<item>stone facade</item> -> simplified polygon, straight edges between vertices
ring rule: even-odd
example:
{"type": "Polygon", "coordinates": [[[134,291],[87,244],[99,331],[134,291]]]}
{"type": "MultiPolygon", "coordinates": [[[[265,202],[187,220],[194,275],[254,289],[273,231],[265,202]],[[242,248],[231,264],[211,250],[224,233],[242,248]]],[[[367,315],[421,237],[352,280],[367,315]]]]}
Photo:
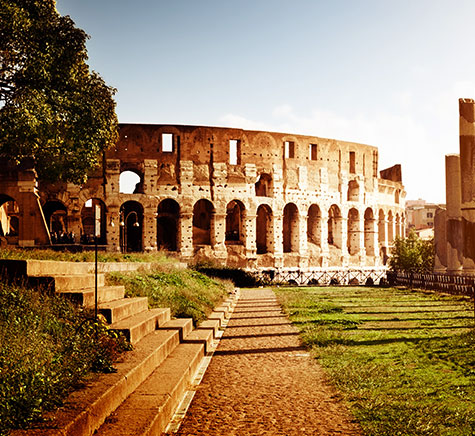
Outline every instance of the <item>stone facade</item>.
{"type": "MultiPolygon", "coordinates": [[[[397,165],[378,174],[378,149],[371,146],[317,137],[226,128],[170,125],[144,125],[122,124],[118,144],[104,155],[103,168],[92,175],[84,186],[40,184],[36,191],[44,213],[45,231],[53,242],[89,244],[95,229],[100,236],[99,242],[111,251],[153,251],[163,248],[176,252],[183,259],[212,258],[227,264],[255,268],[307,268],[337,266],[380,266],[384,264],[391,244],[396,236],[403,236],[405,225],[405,192],[401,180],[401,167],[397,165]],[[121,176],[126,172],[136,173],[138,182],[132,194],[123,192],[121,176]]],[[[13,192],[6,193],[0,185],[3,200],[9,198],[18,201],[13,192]]],[[[30,238],[38,245],[44,243],[44,238],[30,238]]]]}
{"type": "Polygon", "coordinates": [[[459,99],[460,145],[460,154],[446,155],[446,211],[440,211],[440,215],[435,223],[436,271],[454,274],[475,275],[475,269],[475,132],[475,102],[471,99],[459,99]]]}

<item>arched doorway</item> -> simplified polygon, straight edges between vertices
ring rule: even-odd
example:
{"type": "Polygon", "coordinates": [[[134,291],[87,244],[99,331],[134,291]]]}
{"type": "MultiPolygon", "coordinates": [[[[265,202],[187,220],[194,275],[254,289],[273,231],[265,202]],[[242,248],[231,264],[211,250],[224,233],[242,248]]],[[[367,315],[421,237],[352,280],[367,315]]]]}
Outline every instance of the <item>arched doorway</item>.
{"type": "Polygon", "coordinates": [[[321,212],[319,206],[315,204],[312,204],[309,209],[308,213],[307,224],[307,241],[321,248],[321,212]]]}
{"type": "Polygon", "coordinates": [[[44,216],[51,236],[52,243],[55,244],[70,243],[70,236],[68,233],[68,218],[66,206],[58,200],[52,200],[46,202],[42,207],[44,216]]]}
{"type": "Polygon", "coordinates": [[[202,245],[211,245],[211,226],[214,213],[214,206],[210,201],[205,199],[201,199],[195,203],[193,210],[193,246],[202,245]]]}
{"type": "Polygon", "coordinates": [[[257,254],[265,254],[271,251],[273,241],[272,218],[272,212],[271,208],[267,205],[260,205],[257,210],[256,223],[256,242],[257,254]]]}
{"type": "Polygon", "coordinates": [[[262,173],[259,178],[257,182],[255,184],[255,195],[258,196],[268,197],[272,197],[272,176],[266,173],[262,173]]]}
{"type": "Polygon", "coordinates": [[[371,208],[367,208],[365,212],[364,219],[364,240],[366,255],[371,256],[375,256],[375,242],[376,222],[373,212],[371,208]]]}
{"type": "Polygon", "coordinates": [[[297,206],[293,203],[289,203],[284,207],[283,216],[283,249],[284,253],[297,252],[299,251],[299,216],[297,206]]]}
{"type": "Polygon", "coordinates": [[[178,203],[172,199],[166,199],[161,201],[157,209],[157,247],[160,249],[164,249],[170,251],[177,251],[178,243],[177,244],[178,234],[178,230],[179,214],[180,208],[178,203]]]}
{"type": "Polygon", "coordinates": [[[135,201],[127,201],[120,207],[120,232],[121,248],[122,252],[141,252],[143,249],[143,208],[141,204],[135,201]]]}
{"type": "Polygon", "coordinates": [[[357,209],[351,208],[348,214],[348,232],[347,243],[348,251],[350,255],[354,255],[358,253],[360,249],[360,244],[359,237],[360,233],[359,228],[359,213],[357,209]]]}
{"type": "Polygon", "coordinates": [[[357,181],[353,180],[351,180],[348,185],[347,198],[348,201],[359,201],[359,185],[357,181]]]}
{"type": "Polygon", "coordinates": [[[330,208],[328,214],[328,244],[337,248],[342,248],[342,218],[340,210],[338,206],[334,204],[330,208]]]}
{"type": "Polygon", "coordinates": [[[86,245],[94,243],[94,235],[98,236],[97,244],[106,245],[106,207],[103,201],[95,198],[91,198],[85,202],[81,212],[81,228],[80,243],[86,245]],[[98,230],[98,234],[96,234],[98,230]]]}
{"type": "Polygon", "coordinates": [[[243,203],[238,200],[233,200],[227,205],[226,212],[226,227],[225,238],[226,242],[233,243],[242,243],[243,234],[242,227],[244,207],[243,203]]]}

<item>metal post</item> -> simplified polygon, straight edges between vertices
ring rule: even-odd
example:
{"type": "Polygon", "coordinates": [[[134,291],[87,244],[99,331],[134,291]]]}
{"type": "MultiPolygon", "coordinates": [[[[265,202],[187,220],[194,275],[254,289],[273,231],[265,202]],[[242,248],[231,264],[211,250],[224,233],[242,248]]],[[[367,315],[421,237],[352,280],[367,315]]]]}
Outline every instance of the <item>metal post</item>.
{"type": "Polygon", "coordinates": [[[98,316],[98,236],[96,235],[94,239],[95,239],[95,318],[97,322],[98,316]]]}

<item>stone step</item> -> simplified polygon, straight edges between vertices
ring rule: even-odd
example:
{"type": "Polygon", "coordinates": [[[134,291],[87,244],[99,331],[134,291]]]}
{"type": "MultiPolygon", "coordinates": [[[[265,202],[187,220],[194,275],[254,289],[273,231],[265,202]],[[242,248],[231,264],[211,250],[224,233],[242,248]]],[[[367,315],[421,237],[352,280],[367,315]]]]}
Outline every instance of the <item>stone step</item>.
{"type": "MultiPolygon", "coordinates": [[[[94,307],[95,301],[95,288],[88,288],[82,290],[62,291],[58,292],[76,304],[86,307],[94,307]]],[[[124,286],[119,285],[115,286],[103,286],[98,288],[98,303],[103,303],[111,301],[123,299],[124,298],[125,290],[124,286]]]]}
{"type": "Polygon", "coordinates": [[[202,343],[205,347],[205,353],[209,352],[211,348],[214,337],[214,331],[210,329],[195,329],[184,339],[184,343],[202,343]]]}
{"type": "Polygon", "coordinates": [[[122,332],[131,343],[135,344],[145,336],[170,320],[170,308],[156,308],[139,313],[109,325],[110,329],[122,332]]]}
{"type": "Polygon", "coordinates": [[[223,324],[226,317],[225,314],[225,312],[219,311],[214,311],[208,316],[208,320],[218,320],[219,322],[219,323],[220,328],[223,324]]]}
{"type": "MultiPolygon", "coordinates": [[[[53,288],[55,292],[69,291],[76,290],[80,290],[95,287],[95,274],[88,274],[86,275],[66,275],[44,276],[30,276],[31,279],[38,279],[41,283],[41,281],[45,281],[52,280],[53,288]]],[[[105,275],[101,273],[97,277],[97,284],[99,288],[105,285],[105,275]]]]}
{"type": "Polygon", "coordinates": [[[147,310],[148,308],[148,297],[135,297],[133,298],[126,298],[114,301],[107,302],[99,304],[99,311],[106,319],[109,324],[115,323],[119,321],[147,310]]]}
{"type": "Polygon", "coordinates": [[[202,322],[198,325],[197,330],[209,330],[213,332],[213,337],[216,338],[220,327],[220,321],[216,319],[214,320],[206,320],[202,322]]]}
{"type": "Polygon", "coordinates": [[[170,355],[137,390],[132,393],[117,410],[109,416],[103,426],[97,431],[96,436],[145,436],[160,435],[165,429],[180,401],[184,393],[191,383],[193,377],[197,370],[204,355],[204,344],[183,343],[179,345],[170,355]]]}
{"type": "Polygon", "coordinates": [[[159,327],[159,329],[170,330],[178,330],[180,337],[180,341],[182,341],[190,334],[193,329],[192,319],[184,318],[174,319],[168,321],[159,327]]]}
{"type": "Polygon", "coordinates": [[[37,429],[19,430],[12,432],[12,436],[49,436],[53,435],[70,436],[91,436],[103,424],[107,417],[159,367],[176,348],[179,344],[179,334],[177,330],[156,330],[145,337],[135,345],[134,350],[126,353],[121,362],[114,364],[118,372],[107,374],[102,374],[83,388],[71,393],[63,406],[56,411],[47,413],[44,421],[37,429]]]}

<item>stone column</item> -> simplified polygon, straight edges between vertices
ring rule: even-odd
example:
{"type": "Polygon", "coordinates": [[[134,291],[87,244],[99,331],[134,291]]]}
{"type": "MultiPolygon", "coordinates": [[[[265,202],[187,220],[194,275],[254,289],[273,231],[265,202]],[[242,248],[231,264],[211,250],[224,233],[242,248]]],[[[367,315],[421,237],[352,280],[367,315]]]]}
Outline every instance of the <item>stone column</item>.
{"type": "Polygon", "coordinates": [[[192,211],[181,211],[180,216],[178,230],[178,248],[180,255],[183,259],[191,259],[193,256],[193,215],[192,211]]]}
{"type": "Polygon", "coordinates": [[[153,251],[157,251],[157,230],[156,207],[148,207],[144,209],[143,229],[143,233],[144,251],[149,252],[153,251]]]}
{"type": "Polygon", "coordinates": [[[348,238],[347,239],[348,233],[348,222],[347,218],[342,217],[337,219],[338,224],[337,225],[337,229],[339,229],[340,239],[338,245],[341,251],[341,258],[342,266],[347,266],[349,262],[349,256],[347,244],[348,238]]]}
{"type": "MultiPolygon", "coordinates": [[[[460,273],[463,266],[463,243],[462,222],[461,199],[461,185],[460,156],[454,154],[452,155],[446,155],[445,159],[446,171],[446,226],[445,230],[446,238],[446,242],[447,272],[453,274],[460,273]]],[[[442,244],[437,244],[437,250],[443,250],[442,244]]]]}
{"type": "Polygon", "coordinates": [[[120,237],[120,227],[119,206],[108,206],[106,214],[106,224],[107,246],[107,251],[112,252],[120,252],[121,248],[120,237]]]}
{"type": "Polygon", "coordinates": [[[257,215],[248,213],[243,216],[243,227],[244,237],[245,251],[245,255],[248,260],[255,259],[257,258],[256,235],[256,223],[257,215]]]}
{"type": "Polygon", "coordinates": [[[219,259],[226,259],[227,255],[227,252],[225,244],[226,218],[226,213],[215,213],[212,218],[211,223],[211,233],[210,237],[215,256],[219,259]]]}
{"type": "Polygon", "coordinates": [[[475,102],[471,99],[459,99],[460,127],[460,159],[461,181],[461,208],[463,235],[463,269],[464,273],[475,274],[475,173],[475,162],[473,158],[475,151],[475,102]]]}
{"type": "Polygon", "coordinates": [[[308,264],[308,252],[307,229],[307,224],[308,216],[305,214],[300,214],[299,212],[298,219],[298,231],[299,243],[298,247],[299,257],[299,268],[307,268],[308,264]]]}
{"type": "Polygon", "coordinates": [[[273,245],[274,263],[274,267],[279,268],[283,266],[283,215],[274,215],[272,220],[273,230],[273,240],[272,247],[273,245]]]}
{"type": "Polygon", "coordinates": [[[328,233],[328,215],[322,211],[321,222],[321,240],[320,238],[321,244],[321,267],[327,267],[329,262],[329,256],[328,233]]]}

